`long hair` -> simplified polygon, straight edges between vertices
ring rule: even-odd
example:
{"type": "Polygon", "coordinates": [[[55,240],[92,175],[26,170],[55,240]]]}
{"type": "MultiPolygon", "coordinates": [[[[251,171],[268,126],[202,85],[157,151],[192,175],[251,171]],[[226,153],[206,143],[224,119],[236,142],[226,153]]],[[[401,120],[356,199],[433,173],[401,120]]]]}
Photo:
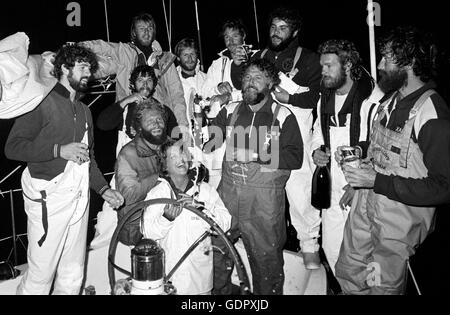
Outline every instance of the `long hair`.
{"type": "Polygon", "coordinates": [[[353,42],[346,40],[336,40],[332,39],[334,40],[329,40],[321,44],[318,49],[318,53],[322,55],[325,54],[335,54],[338,56],[341,66],[345,66],[349,62],[351,65],[350,72],[350,76],[353,81],[357,81],[361,78],[363,69],[362,68],[362,60],[359,53],[356,48],[353,42]]]}
{"type": "Polygon", "coordinates": [[[151,14],[145,13],[141,13],[133,17],[131,24],[130,31],[130,38],[132,43],[134,43],[136,38],[135,27],[137,22],[142,21],[151,24],[153,27],[153,39],[155,38],[156,32],[156,24],[154,19],[151,14]]]}
{"type": "Polygon", "coordinates": [[[387,33],[380,41],[379,48],[382,55],[391,57],[396,65],[400,67],[411,66],[415,75],[419,77],[423,82],[427,82],[437,75],[437,47],[434,42],[431,34],[412,26],[400,26],[387,33]]]}
{"type": "Polygon", "coordinates": [[[98,63],[97,58],[94,52],[89,49],[84,47],[77,44],[72,45],[65,45],[60,48],[57,52],[55,58],[53,62],[54,68],[51,74],[59,80],[63,73],[61,69],[63,65],[68,68],[72,68],[75,66],[75,62],[85,62],[89,63],[91,67],[90,70],[93,75],[98,69],[98,63]]]}

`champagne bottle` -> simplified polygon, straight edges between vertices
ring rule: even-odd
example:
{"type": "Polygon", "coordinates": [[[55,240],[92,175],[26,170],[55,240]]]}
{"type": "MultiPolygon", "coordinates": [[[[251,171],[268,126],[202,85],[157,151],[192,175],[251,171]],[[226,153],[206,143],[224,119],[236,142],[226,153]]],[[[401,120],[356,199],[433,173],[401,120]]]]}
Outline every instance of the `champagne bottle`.
{"type": "Polygon", "coordinates": [[[202,132],[202,127],[205,126],[205,119],[204,114],[200,105],[201,97],[196,94],[195,97],[193,107],[193,118],[192,125],[194,140],[196,146],[201,146],[203,141],[202,132]]]}
{"type": "MultiPolygon", "coordinates": [[[[319,210],[326,209],[330,207],[331,197],[331,178],[329,169],[328,165],[321,167],[317,166],[317,167],[313,175],[312,181],[311,200],[311,205],[319,210]]],[[[320,149],[324,152],[326,152],[326,148],[323,144],[320,149]]]]}

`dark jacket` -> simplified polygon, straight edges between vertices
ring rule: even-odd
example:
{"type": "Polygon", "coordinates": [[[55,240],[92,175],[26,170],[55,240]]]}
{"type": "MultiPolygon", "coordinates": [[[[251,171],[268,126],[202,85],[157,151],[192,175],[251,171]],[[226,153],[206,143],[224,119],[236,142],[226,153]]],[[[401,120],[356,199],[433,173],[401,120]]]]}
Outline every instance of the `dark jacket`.
{"type": "MultiPolygon", "coordinates": [[[[278,158],[279,164],[278,169],[292,170],[301,168],[303,160],[303,144],[301,134],[295,117],[289,109],[281,105],[282,109],[276,119],[274,126],[279,127],[281,124],[279,139],[279,154],[278,158]],[[283,115],[283,119],[279,118],[283,115]]],[[[238,108],[237,119],[233,127],[242,127],[245,129],[251,126],[256,127],[256,133],[252,139],[251,143],[256,143],[257,151],[259,157],[264,156],[260,151],[263,147],[263,143],[261,142],[265,135],[260,135],[261,130],[270,130],[272,123],[274,114],[272,109],[274,101],[270,96],[265,105],[257,112],[254,114],[248,105],[242,104],[238,108]]],[[[229,126],[236,103],[232,103],[224,107],[213,121],[212,126],[219,127],[222,132],[222,139],[225,139],[227,126],[229,126]]],[[[250,145],[249,132],[245,134],[245,148],[249,149],[250,145]]],[[[261,164],[268,164],[272,161],[264,161],[258,160],[257,162],[261,164]]],[[[233,142],[235,147],[241,144],[239,140],[233,142]]],[[[215,144],[215,138],[210,142],[215,144]]],[[[235,129],[234,133],[239,132],[235,129]]]]}
{"type": "MultiPolygon", "coordinates": [[[[291,79],[300,86],[307,87],[311,90],[305,93],[290,95],[288,103],[294,106],[306,109],[315,109],[320,96],[319,95],[321,76],[320,56],[307,48],[302,48],[302,53],[300,58],[295,67],[298,71],[296,75],[291,79]]],[[[280,52],[276,52],[268,49],[264,56],[264,58],[274,63],[278,70],[286,74],[288,74],[292,69],[296,53],[299,46],[297,38],[284,50],[280,52]]],[[[262,51],[258,51],[252,58],[261,58],[262,51]]]]}
{"type": "Polygon", "coordinates": [[[61,146],[75,142],[81,142],[86,130],[86,121],[88,126],[89,148],[91,162],[90,167],[90,187],[100,195],[109,187],[98,167],[95,160],[94,147],[93,122],[89,108],[78,100],[71,102],[69,92],[62,84],[58,83],[36,109],[16,119],[15,123],[9,135],[5,148],[5,154],[9,159],[27,162],[30,173],[33,178],[50,181],[63,172],[68,161],[60,157],[61,146]]]}
{"type": "MultiPolygon", "coordinates": [[[[125,206],[141,201],[145,200],[147,194],[156,184],[159,176],[160,168],[160,160],[159,151],[151,148],[140,136],[136,136],[133,140],[123,147],[117,158],[115,170],[115,174],[116,186],[118,190],[123,196],[125,200],[124,207],[118,210],[118,220],[120,221],[127,213],[123,211],[125,206]]],[[[119,240],[126,245],[134,245],[139,241],[142,236],[140,232],[139,218],[132,218],[124,227],[119,235],[119,240]]]]}

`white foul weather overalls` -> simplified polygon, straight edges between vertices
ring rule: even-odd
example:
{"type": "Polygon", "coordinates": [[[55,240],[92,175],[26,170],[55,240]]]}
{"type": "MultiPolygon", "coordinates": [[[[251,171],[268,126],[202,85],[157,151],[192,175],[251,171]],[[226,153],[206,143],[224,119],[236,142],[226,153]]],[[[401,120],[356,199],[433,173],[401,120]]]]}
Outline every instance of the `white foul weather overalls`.
{"type": "MultiPolygon", "coordinates": [[[[166,274],[168,274],[193,243],[206,231],[211,228],[205,221],[189,210],[184,209],[178,217],[172,222],[163,217],[165,204],[149,206],[144,212],[142,228],[144,237],[157,240],[165,252],[165,262],[166,274]]],[[[177,290],[177,294],[184,295],[210,294],[213,284],[213,255],[210,237],[206,237],[180,266],[170,280],[177,290]]],[[[224,231],[228,230],[231,224],[231,216],[214,188],[207,183],[202,183],[198,186],[194,185],[185,193],[193,197],[198,191],[197,201],[206,203],[204,213],[213,219],[224,231]]],[[[169,183],[165,179],[160,179],[160,183],[148,193],[147,199],[166,198],[174,198],[174,193],[169,183]]]]}
{"type": "MultiPolygon", "coordinates": [[[[345,234],[336,268],[336,276],[344,292],[350,294],[401,294],[405,292],[407,260],[415,253],[416,247],[422,243],[433,228],[435,207],[416,207],[392,200],[383,195],[375,193],[373,189],[359,189],[355,194],[348,220],[345,227],[345,234]]],[[[415,179],[428,177],[428,172],[423,160],[423,155],[417,143],[412,140],[412,133],[414,129],[416,118],[426,100],[435,92],[431,89],[422,95],[414,105],[401,132],[392,131],[380,123],[386,115],[385,108],[397,94],[382,104],[372,130],[368,152],[368,158],[373,161],[374,168],[377,173],[415,179]]]]}
{"type": "MultiPolygon", "coordinates": [[[[53,294],[68,295],[74,295],[79,293],[82,284],[84,268],[88,219],[89,195],[89,175],[90,161],[80,165],[68,160],[64,172],[50,181],[32,178],[27,167],[22,175],[22,185],[24,196],[25,209],[27,216],[28,248],[27,254],[28,268],[17,289],[17,294],[30,295],[42,295],[49,294],[53,282],[55,278],[53,294]]],[[[86,130],[82,142],[88,144],[88,127],[86,123],[86,130]]]]}

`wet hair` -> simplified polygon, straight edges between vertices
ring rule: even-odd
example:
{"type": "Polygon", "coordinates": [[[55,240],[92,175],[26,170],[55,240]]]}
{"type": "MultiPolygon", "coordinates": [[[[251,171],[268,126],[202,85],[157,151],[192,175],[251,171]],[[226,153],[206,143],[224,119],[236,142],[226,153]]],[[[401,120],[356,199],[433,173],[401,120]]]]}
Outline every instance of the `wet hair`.
{"type": "Polygon", "coordinates": [[[140,133],[142,129],[141,122],[142,119],[146,112],[150,110],[154,110],[160,112],[161,115],[164,121],[165,125],[167,125],[168,115],[164,107],[160,102],[153,98],[148,98],[142,102],[137,105],[134,116],[134,121],[133,126],[137,133],[140,133]]]}
{"type": "Polygon", "coordinates": [[[393,58],[396,65],[400,67],[411,66],[415,75],[419,77],[423,82],[427,82],[437,75],[437,66],[436,64],[438,55],[436,46],[433,41],[432,35],[412,26],[400,26],[387,33],[380,41],[379,48],[382,55],[391,55],[393,58]]]}
{"type": "Polygon", "coordinates": [[[260,71],[265,72],[266,72],[267,76],[272,80],[273,85],[272,89],[274,89],[276,85],[280,84],[280,79],[278,73],[279,72],[276,67],[275,64],[270,61],[266,59],[255,59],[251,61],[245,66],[245,67],[242,73],[242,78],[244,77],[249,68],[253,67],[257,67],[260,71]]]}
{"type": "Polygon", "coordinates": [[[353,42],[346,40],[328,40],[320,45],[318,49],[318,53],[322,55],[325,54],[335,54],[338,56],[340,64],[344,67],[347,63],[351,63],[350,76],[352,80],[356,81],[360,79],[362,75],[362,60],[359,53],[356,48],[353,42]]]}
{"type": "Polygon", "coordinates": [[[225,32],[228,28],[237,30],[244,39],[246,36],[246,28],[242,20],[240,19],[234,19],[225,21],[222,26],[222,30],[220,34],[221,37],[224,37],[225,33],[225,32]]]}
{"type": "Polygon", "coordinates": [[[63,65],[68,68],[73,68],[76,62],[85,62],[89,63],[91,67],[90,70],[93,75],[98,69],[98,63],[97,58],[94,52],[89,49],[84,47],[77,44],[72,45],[65,45],[60,48],[57,52],[55,58],[53,62],[54,68],[51,74],[59,80],[63,74],[62,67],[63,65]]]}
{"type": "Polygon", "coordinates": [[[302,18],[298,10],[296,9],[285,6],[282,6],[275,9],[271,12],[270,12],[268,20],[269,27],[270,27],[274,19],[277,18],[283,21],[284,21],[291,26],[293,32],[300,29],[302,25],[302,18]]]}
{"type": "Polygon", "coordinates": [[[195,40],[190,38],[184,38],[177,43],[175,47],[175,55],[178,57],[180,57],[181,51],[186,48],[191,48],[195,50],[198,55],[199,50],[198,47],[198,46],[195,40]]]}
{"type": "Polygon", "coordinates": [[[130,86],[129,85],[131,92],[136,92],[136,88],[135,85],[137,80],[140,76],[143,77],[149,77],[152,79],[153,83],[153,93],[155,89],[157,84],[158,84],[158,80],[153,68],[151,66],[145,65],[141,65],[134,68],[130,76],[129,82],[130,86]]]}
{"type": "Polygon", "coordinates": [[[156,24],[154,19],[151,14],[145,13],[141,13],[133,17],[131,24],[130,31],[130,36],[131,42],[135,42],[136,36],[135,31],[135,27],[137,22],[142,21],[151,24],[153,27],[154,33],[153,35],[157,34],[156,33],[156,24]]]}

